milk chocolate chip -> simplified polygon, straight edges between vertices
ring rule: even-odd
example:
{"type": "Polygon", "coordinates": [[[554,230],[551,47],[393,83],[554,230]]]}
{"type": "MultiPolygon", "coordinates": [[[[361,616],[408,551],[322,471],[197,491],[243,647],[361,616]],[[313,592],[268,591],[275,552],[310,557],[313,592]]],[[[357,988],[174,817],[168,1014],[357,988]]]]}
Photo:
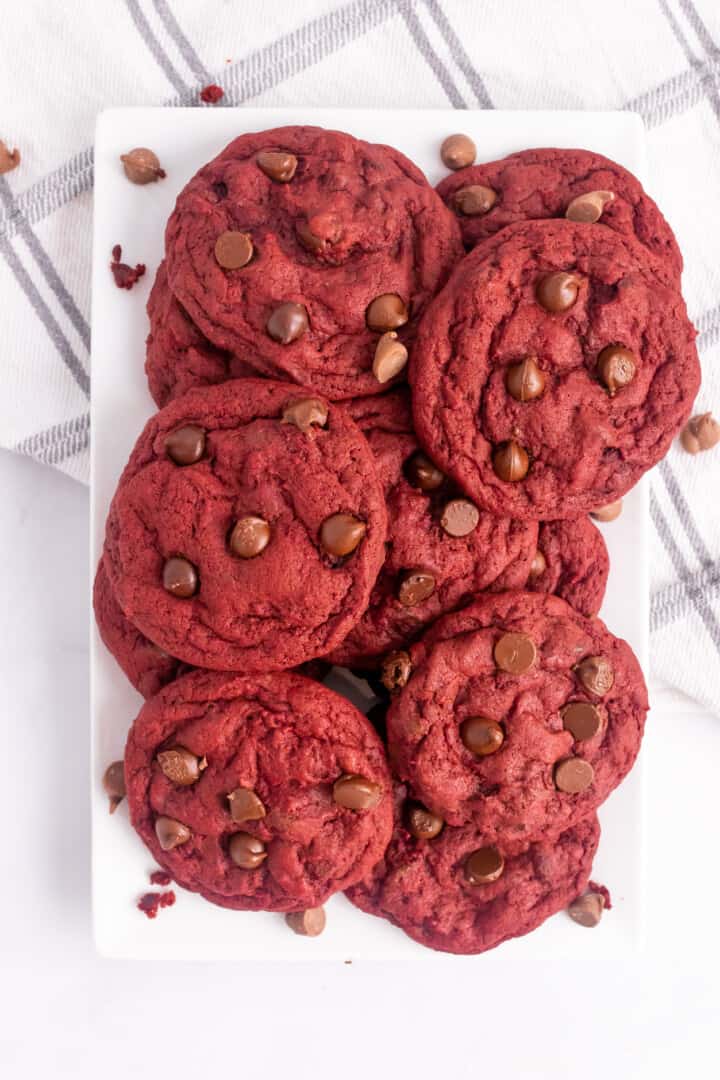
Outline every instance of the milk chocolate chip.
{"type": "Polygon", "coordinates": [[[392,693],[402,689],[408,682],[412,669],[412,664],[410,656],[406,651],[401,650],[392,652],[385,657],[381,666],[381,681],[383,686],[392,693]]]}
{"type": "Polygon", "coordinates": [[[397,293],[386,293],[378,296],[369,304],[366,310],[366,322],[369,329],[381,333],[394,330],[407,323],[409,316],[408,310],[402,298],[397,293]]]}
{"type": "Polygon", "coordinates": [[[586,690],[597,696],[604,696],[609,692],[614,683],[614,673],[610,662],[602,656],[589,656],[582,660],[575,668],[576,675],[586,690]]]}
{"type": "Polygon", "coordinates": [[[681,435],[681,442],[683,447],[688,453],[695,454],[711,449],[720,442],[720,424],[713,418],[712,413],[708,412],[691,418],[681,435]]]}
{"type": "Polygon", "coordinates": [[[114,813],[120,803],[126,794],[125,778],[124,773],[124,762],[121,760],[113,762],[109,765],[104,773],[102,783],[109,800],[109,810],[110,814],[114,813]]]}
{"type": "Polygon", "coordinates": [[[214,253],[216,261],[222,269],[234,270],[246,266],[252,258],[254,249],[252,239],[249,233],[237,231],[228,230],[219,235],[215,244],[214,253]]]}
{"type": "Polygon", "coordinates": [[[296,157],[292,154],[280,151],[260,151],[256,157],[256,163],[266,176],[275,182],[284,183],[291,181],[295,174],[298,162],[296,157]]]}
{"type": "Polygon", "coordinates": [[[456,170],[470,166],[474,163],[476,156],[476,146],[472,139],[464,134],[453,134],[445,138],[441,145],[440,153],[443,164],[451,170],[456,170]]]}
{"type": "Polygon", "coordinates": [[[609,392],[610,396],[614,396],[617,391],[627,386],[633,381],[636,371],[636,362],[634,354],[622,345],[614,344],[603,349],[598,356],[597,368],[599,378],[609,392]]]}
{"type": "Polygon", "coordinates": [[[527,475],[530,466],[529,457],[526,451],[519,443],[511,439],[501,444],[494,450],[492,459],[494,472],[501,480],[512,483],[520,481],[527,475]]]}
{"type": "Polygon", "coordinates": [[[165,816],[158,816],[155,822],[155,832],[160,846],[163,851],[169,851],[186,842],[190,839],[191,835],[190,829],[184,824],[172,818],[165,816]]]}
{"type": "Polygon", "coordinates": [[[182,557],[172,557],[165,561],[163,572],[163,587],[170,593],[179,598],[190,598],[198,591],[198,578],[196,569],[188,560],[182,557]]]}
{"type": "Polygon", "coordinates": [[[492,845],[478,849],[467,857],[465,864],[465,877],[470,885],[480,885],[494,882],[502,875],[504,868],[504,858],[497,848],[492,845]]]}
{"type": "Polygon", "coordinates": [[[157,760],[162,772],[171,782],[183,786],[189,786],[197,782],[203,769],[207,767],[207,762],[204,757],[200,758],[184,747],[178,746],[157,753],[157,760]]]}
{"type": "Polygon", "coordinates": [[[393,331],[388,331],[381,336],[376,346],[372,370],[378,382],[385,383],[399,374],[407,364],[408,356],[407,348],[397,338],[397,333],[393,331]]]}
{"type": "Polygon", "coordinates": [[[568,915],[578,924],[587,928],[593,928],[598,925],[601,920],[604,907],[604,899],[600,893],[588,892],[572,902],[567,909],[568,915]]]}
{"type": "Polygon", "coordinates": [[[599,731],[602,725],[602,720],[599,710],[593,705],[587,702],[570,702],[562,708],[561,713],[564,728],[570,732],[576,741],[584,741],[594,737],[599,731]]]}
{"type": "Polygon", "coordinates": [[[171,432],[166,436],[164,444],[167,455],[178,465],[183,466],[193,464],[200,460],[204,454],[206,441],[205,430],[195,425],[185,425],[171,432]]]}
{"type": "Polygon", "coordinates": [[[309,325],[307,310],[303,305],[293,302],[287,302],[280,305],[272,312],[267,321],[266,328],[270,338],[283,345],[288,345],[302,337],[308,329],[309,325]]]}
{"type": "Polygon", "coordinates": [[[271,534],[271,528],[267,521],[257,515],[246,515],[237,521],[232,531],[229,543],[231,551],[241,559],[253,559],[262,553],[270,542],[271,534]]]}
{"type": "Polygon", "coordinates": [[[603,522],[610,522],[616,519],[622,511],[623,503],[623,499],[619,499],[603,507],[596,509],[590,511],[591,518],[603,522]]]}
{"type": "Polygon", "coordinates": [[[577,196],[569,203],[565,213],[566,219],[576,222],[595,223],[600,219],[606,204],[613,201],[615,197],[613,192],[604,190],[595,190],[577,196]]]}
{"type": "Polygon", "coordinates": [[[245,832],[239,832],[230,837],[228,849],[231,860],[240,868],[250,870],[258,868],[268,856],[263,841],[257,837],[245,832]]]}
{"type": "Polygon", "coordinates": [[[566,311],[575,303],[578,293],[579,281],[576,275],[563,271],[556,271],[543,276],[536,285],[535,293],[538,303],[550,313],[558,313],[566,311]]]}
{"type": "Polygon", "coordinates": [[[0,175],[10,172],[19,166],[21,158],[20,151],[15,147],[11,152],[6,144],[0,139],[0,175]]]}
{"type": "Polygon", "coordinates": [[[544,393],[546,379],[544,374],[537,364],[534,357],[528,357],[518,363],[509,366],[506,373],[505,384],[509,394],[516,400],[524,403],[538,398],[544,393]]]}
{"type": "Polygon", "coordinates": [[[408,482],[423,491],[432,491],[440,487],[445,480],[445,476],[423,452],[417,452],[407,461],[406,470],[408,482]]]}
{"type": "Polygon", "coordinates": [[[241,823],[251,820],[258,820],[266,817],[266,811],[262,802],[253,790],[245,787],[238,787],[229,793],[227,797],[229,804],[231,817],[234,822],[241,823]]]}
{"type": "Polygon", "coordinates": [[[521,675],[528,671],[536,661],[536,647],[529,635],[522,633],[509,632],[499,638],[494,647],[494,658],[497,665],[501,670],[513,675],[521,675]]]}
{"type": "Polygon", "coordinates": [[[336,804],[344,808],[356,811],[373,809],[379,802],[383,793],[380,785],[362,776],[352,774],[340,777],[333,785],[333,798],[336,804]]]}
{"type": "Polygon", "coordinates": [[[286,924],[297,934],[301,936],[314,937],[322,933],[326,925],[326,916],[323,907],[317,907],[298,912],[290,912],[285,915],[286,924]]]}
{"type": "Polygon", "coordinates": [[[575,757],[569,757],[555,765],[554,778],[556,789],[569,794],[578,794],[590,787],[594,778],[594,770],[590,763],[581,758],[575,757]]]}
{"type": "Polygon", "coordinates": [[[438,815],[418,803],[408,805],[406,813],[406,826],[411,835],[419,840],[429,840],[435,838],[443,830],[444,820],[438,815]]]}
{"type": "Polygon", "coordinates": [[[409,570],[405,574],[400,583],[398,591],[398,599],[403,606],[410,607],[417,605],[429,597],[434,591],[436,582],[433,574],[423,570],[409,570]]]}
{"type": "Polygon", "coordinates": [[[282,422],[293,424],[306,434],[313,425],[324,428],[327,423],[328,409],[326,403],[316,398],[302,398],[291,402],[284,408],[282,422]]]}
{"type": "Polygon", "coordinates": [[[528,579],[530,583],[536,580],[544,574],[547,568],[547,562],[541,550],[537,549],[533,558],[528,579]]]}
{"type": "Polygon", "coordinates": [[[468,217],[480,216],[490,211],[497,201],[497,193],[492,189],[483,185],[470,185],[457,191],[452,198],[452,203],[456,212],[468,217]]]}
{"type": "Polygon", "coordinates": [[[476,506],[470,500],[458,498],[449,501],[444,507],[441,519],[441,525],[444,531],[450,536],[457,538],[465,537],[474,531],[478,524],[480,515],[476,506]]]}
{"type": "Polygon", "coordinates": [[[166,174],[161,167],[157,155],[151,150],[147,148],[136,148],[120,156],[126,177],[133,183],[143,185],[165,178],[166,174]]]}
{"type": "Polygon", "coordinates": [[[504,731],[500,724],[495,721],[482,717],[472,717],[465,720],[460,727],[460,736],[465,747],[477,756],[487,756],[496,752],[502,746],[504,739],[504,731]]]}
{"type": "Polygon", "coordinates": [[[320,542],[325,551],[329,554],[338,557],[344,557],[354,552],[365,536],[366,530],[366,524],[360,519],[348,513],[337,513],[326,518],[322,524],[320,531],[320,542]]]}

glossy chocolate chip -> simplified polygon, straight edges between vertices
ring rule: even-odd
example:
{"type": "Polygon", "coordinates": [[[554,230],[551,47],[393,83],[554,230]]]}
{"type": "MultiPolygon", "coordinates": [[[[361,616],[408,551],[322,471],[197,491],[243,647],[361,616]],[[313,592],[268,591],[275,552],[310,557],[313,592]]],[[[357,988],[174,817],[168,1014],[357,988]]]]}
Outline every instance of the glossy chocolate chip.
{"type": "Polygon", "coordinates": [[[570,309],[576,301],[578,293],[579,281],[576,275],[563,271],[555,271],[540,278],[536,285],[535,294],[538,303],[550,313],[559,313],[570,309]]]}
{"type": "Polygon", "coordinates": [[[466,858],[464,870],[466,879],[470,885],[478,885],[487,884],[495,881],[502,875],[504,868],[504,858],[497,848],[493,846],[489,846],[478,849],[466,858]]]}
{"type": "Polygon", "coordinates": [[[191,831],[186,825],[172,818],[165,816],[158,816],[155,821],[155,832],[159,845],[163,851],[169,851],[182,844],[186,843],[191,838],[191,831]]]}
{"type": "Polygon", "coordinates": [[[111,763],[105,771],[102,782],[104,790],[109,800],[109,810],[110,814],[114,813],[120,803],[126,794],[126,789],[124,771],[124,762],[120,760],[111,763]]]}
{"type": "Polygon", "coordinates": [[[183,425],[168,434],[165,438],[164,445],[167,456],[178,465],[185,466],[198,462],[203,456],[205,450],[206,440],[205,430],[195,425],[183,425]]]}
{"type": "Polygon", "coordinates": [[[460,726],[460,738],[464,745],[469,751],[478,756],[487,756],[498,751],[504,742],[504,732],[502,726],[495,721],[482,717],[472,717],[465,720],[460,726]]]}
{"type": "Polygon", "coordinates": [[[441,526],[448,535],[456,538],[465,537],[474,531],[478,524],[480,516],[478,509],[472,502],[466,499],[458,498],[449,501],[444,507],[441,518],[441,526]]]}
{"type": "Polygon", "coordinates": [[[606,205],[614,200],[614,193],[606,190],[595,190],[577,196],[569,203],[565,213],[566,219],[576,222],[595,223],[600,219],[606,205]]]}
{"type": "Polygon", "coordinates": [[[120,156],[126,177],[133,183],[143,185],[154,182],[165,177],[166,173],[161,167],[157,155],[151,150],[147,148],[136,148],[120,156]]]}
{"type": "Polygon", "coordinates": [[[528,357],[517,363],[509,366],[506,373],[505,383],[508,393],[516,400],[523,403],[539,398],[544,392],[546,380],[543,372],[537,365],[534,357],[528,357]]]}
{"type": "Polygon", "coordinates": [[[386,293],[378,296],[369,304],[366,310],[366,323],[370,330],[383,333],[387,331],[395,330],[407,323],[409,315],[406,305],[400,296],[395,293],[386,293]]]}
{"type": "Polygon", "coordinates": [[[282,422],[292,424],[305,434],[314,426],[326,427],[328,416],[328,407],[326,403],[318,398],[306,397],[289,402],[283,409],[282,422]]]}
{"type": "Polygon", "coordinates": [[[611,689],[614,683],[614,673],[610,662],[602,656],[589,656],[582,660],[575,669],[577,677],[586,690],[595,695],[601,697],[607,694],[611,689]]]}
{"type": "Polygon", "coordinates": [[[604,908],[604,900],[600,893],[589,892],[575,899],[567,908],[567,912],[571,919],[580,925],[587,928],[595,928],[601,920],[604,908]]]}
{"type": "Polygon", "coordinates": [[[445,476],[423,452],[416,452],[408,461],[406,467],[406,473],[409,483],[423,491],[433,491],[440,487],[445,480],[445,476]]]}
{"type": "Polygon", "coordinates": [[[232,820],[237,823],[242,823],[246,821],[263,819],[266,815],[266,810],[261,800],[253,790],[245,787],[237,787],[227,795],[232,820]]]}
{"type": "Polygon", "coordinates": [[[256,163],[265,175],[275,182],[286,183],[292,180],[297,168],[297,158],[292,154],[281,151],[262,151],[257,154],[256,163]]]}
{"type": "Polygon", "coordinates": [[[258,868],[267,857],[267,853],[264,842],[257,837],[245,832],[238,832],[231,836],[228,847],[229,855],[234,864],[242,869],[251,870],[258,868]]]}
{"type": "Polygon", "coordinates": [[[691,417],[681,434],[681,444],[688,453],[695,454],[709,450],[716,446],[720,441],[720,423],[713,417],[711,411],[691,417]]]}
{"type": "Polygon", "coordinates": [[[382,790],[379,784],[362,776],[353,774],[340,777],[333,785],[333,798],[336,804],[344,808],[355,811],[370,810],[378,804],[382,795],[382,790]]]}
{"type": "Polygon", "coordinates": [[[497,193],[492,189],[483,185],[470,185],[455,192],[452,198],[453,207],[458,214],[471,217],[484,215],[492,209],[497,200],[497,193]]]}
{"type": "Polygon", "coordinates": [[[407,806],[405,817],[406,821],[406,826],[411,835],[419,840],[431,840],[438,836],[444,827],[444,822],[443,818],[419,804],[413,802],[407,806]]]}
{"type": "Polygon", "coordinates": [[[410,607],[417,605],[430,597],[435,589],[435,578],[432,573],[422,570],[408,570],[403,577],[398,588],[398,599],[403,606],[410,607]]]}
{"type": "Polygon", "coordinates": [[[406,686],[412,671],[412,664],[410,656],[406,651],[398,650],[387,655],[382,662],[381,669],[381,681],[383,686],[392,693],[396,692],[406,686]]]}
{"type": "Polygon", "coordinates": [[[594,770],[590,763],[581,758],[575,757],[569,757],[556,764],[554,771],[554,781],[557,789],[568,794],[577,794],[583,792],[591,786],[594,778],[594,770]]]}
{"type": "Polygon", "coordinates": [[[173,783],[183,786],[189,786],[197,782],[203,769],[207,767],[207,762],[204,757],[200,758],[184,747],[176,746],[157,753],[157,761],[163,774],[173,783]]]}
{"type": "Polygon", "coordinates": [[[227,230],[218,237],[215,244],[214,252],[216,261],[222,269],[234,270],[246,266],[252,258],[254,249],[252,239],[249,233],[231,230],[227,230]]]}
{"type": "Polygon", "coordinates": [[[576,741],[584,741],[592,738],[601,730],[602,720],[599,710],[593,705],[587,702],[570,702],[562,708],[561,713],[564,728],[570,732],[576,741]]]}
{"type": "Polygon", "coordinates": [[[182,557],[171,557],[165,562],[163,570],[163,586],[166,591],[179,598],[191,598],[198,590],[198,578],[196,570],[192,563],[182,557]]]}
{"type": "Polygon", "coordinates": [[[590,511],[591,518],[603,522],[610,522],[616,519],[622,511],[623,504],[623,500],[619,499],[605,506],[590,511]]]}
{"type": "Polygon", "coordinates": [[[270,338],[283,345],[288,345],[297,340],[305,334],[309,326],[307,310],[303,305],[293,302],[286,302],[274,309],[267,321],[266,328],[270,338]]]}
{"type": "Polygon", "coordinates": [[[257,515],[245,515],[236,522],[230,536],[229,546],[234,555],[243,559],[252,559],[260,555],[269,544],[271,537],[271,528],[267,521],[257,515]]]}
{"type": "Polygon", "coordinates": [[[520,481],[527,475],[530,465],[529,457],[525,449],[514,440],[508,440],[497,447],[493,453],[492,461],[495,474],[503,481],[512,483],[520,481]]]}
{"type": "Polygon", "coordinates": [[[316,937],[322,933],[326,925],[326,916],[323,907],[317,907],[298,912],[290,912],[285,915],[285,920],[288,926],[297,934],[301,936],[316,937]]]}
{"type": "Polygon", "coordinates": [[[320,531],[320,542],[325,551],[329,554],[338,557],[344,557],[354,552],[362,541],[366,533],[366,524],[360,519],[348,513],[337,513],[326,518],[322,524],[320,531]]]}
{"type": "Polygon", "coordinates": [[[537,549],[533,558],[530,569],[528,580],[531,582],[535,581],[543,575],[547,568],[547,562],[541,550],[537,549]]]}
{"type": "Polygon", "coordinates": [[[509,632],[499,638],[494,647],[494,658],[497,665],[501,670],[513,675],[520,675],[530,670],[536,659],[536,650],[534,642],[529,635],[522,633],[509,632]]]}
{"type": "Polygon", "coordinates": [[[375,350],[372,369],[375,377],[380,383],[385,383],[399,374],[407,364],[408,356],[407,348],[397,338],[397,332],[389,331],[382,335],[377,344],[375,350]]]}
{"type": "Polygon", "coordinates": [[[636,371],[636,362],[634,354],[624,346],[615,344],[608,346],[601,351],[598,357],[597,368],[599,379],[609,392],[610,396],[614,396],[617,391],[627,386],[633,381],[636,371]]]}
{"type": "Polygon", "coordinates": [[[446,137],[441,145],[440,154],[443,164],[451,170],[456,170],[470,166],[474,163],[476,156],[476,146],[473,140],[467,135],[458,133],[446,137]]]}

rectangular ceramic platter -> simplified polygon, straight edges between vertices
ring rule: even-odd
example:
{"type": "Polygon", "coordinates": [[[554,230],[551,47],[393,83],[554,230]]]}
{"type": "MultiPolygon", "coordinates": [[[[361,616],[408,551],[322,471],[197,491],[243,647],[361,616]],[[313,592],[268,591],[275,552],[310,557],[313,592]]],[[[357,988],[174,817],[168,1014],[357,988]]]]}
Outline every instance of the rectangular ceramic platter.
{"type": "MultiPolygon", "coordinates": [[[[92,502],[93,568],[101,551],[105,518],[116,483],[141,427],[154,411],[143,373],[147,294],[163,252],[164,226],[179,191],[195,172],[238,134],[289,124],[315,124],[349,132],[368,141],[393,144],[415,161],[434,185],[445,173],[437,152],[444,136],[461,129],[475,139],[480,160],[491,160],[531,146],[585,147],[614,158],[646,181],[643,125],[638,117],[626,113],[514,112],[430,110],[382,111],[229,108],[173,109],[113,109],[99,116],[96,139],[93,291],[92,502]],[[164,181],[144,188],[127,183],[117,158],[136,145],[153,148],[168,174],[164,181]],[[108,266],[112,247],[119,242],[129,263],[146,262],[147,274],[130,294],[115,288],[108,266]]],[[[362,914],[340,895],[327,905],[328,924],[324,935],[312,941],[291,934],[280,915],[226,911],[178,888],[178,902],[152,922],[135,910],[138,896],[149,888],[148,873],[154,862],[129,825],[125,803],[111,818],[100,782],[105,765],[122,756],[127,729],[142,703],[102,644],[93,625],[91,658],[93,865],[94,928],[98,951],[107,956],[221,959],[268,962],[386,962],[485,966],[531,963],[549,955],[603,952],[625,948],[639,940],[642,903],[642,761],[601,810],[603,834],[593,876],[611,888],[615,906],[596,933],[585,933],[561,913],[532,934],[475,960],[445,956],[420,947],[385,921],[362,914]]],[[[623,516],[603,528],[611,556],[610,580],[602,615],[614,633],[629,640],[645,667],[647,632],[647,489],[642,483],[626,498],[623,516]]]]}

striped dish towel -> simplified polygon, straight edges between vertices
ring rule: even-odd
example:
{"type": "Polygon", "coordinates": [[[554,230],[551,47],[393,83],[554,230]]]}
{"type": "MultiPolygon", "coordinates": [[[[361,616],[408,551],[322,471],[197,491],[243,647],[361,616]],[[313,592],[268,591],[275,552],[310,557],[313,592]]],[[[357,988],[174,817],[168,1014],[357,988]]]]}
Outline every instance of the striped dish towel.
{"type": "MultiPolygon", "coordinates": [[[[717,0],[640,0],[619,6],[617,19],[594,0],[471,2],[460,0],[307,0],[228,4],[225,0],[121,0],[111,5],[86,1],[62,6],[29,0],[3,8],[0,139],[22,153],[19,167],[0,176],[0,282],[3,359],[0,371],[0,445],[57,467],[84,483],[88,478],[90,366],[90,273],[94,122],[98,111],[113,105],[200,105],[199,90],[213,82],[224,89],[222,105],[321,106],[588,109],[625,109],[639,112],[648,128],[651,191],[676,230],[686,259],[685,292],[697,328],[705,377],[696,410],[720,409],[720,9],[717,0]],[[59,39],[73,41],[72,55],[56,48],[59,39]]],[[[716,506],[720,489],[720,449],[692,458],[676,446],[652,476],[652,655],[657,675],[720,713],[720,528],[716,506]]]]}

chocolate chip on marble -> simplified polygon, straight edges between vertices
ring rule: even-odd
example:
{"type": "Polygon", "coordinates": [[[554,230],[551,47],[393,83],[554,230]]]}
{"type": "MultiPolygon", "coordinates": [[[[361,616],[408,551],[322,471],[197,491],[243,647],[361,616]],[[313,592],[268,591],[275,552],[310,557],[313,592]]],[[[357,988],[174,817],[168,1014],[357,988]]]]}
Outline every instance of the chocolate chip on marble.
{"type": "Polygon", "coordinates": [[[266,328],[270,338],[283,345],[287,345],[297,340],[305,334],[309,327],[309,322],[307,310],[304,305],[293,302],[286,302],[275,308],[267,320],[266,328]]]}
{"type": "Polygon", "coordinates": [[[163,586],[166,591],[179,598],[191,598],[198,590],[198,576],[195,567],[185,558],[177,556],[166,560],[163,570],[163,586]]]}
{"type": "Polygon", "coordinates": [[[120,803],[126,794],[126,790],[124,770],[124,762],[120,760],[111,763],[105,771],[102,781],[104,790],[109,800],[109,810],[110,814],[114,813],[120,803]]]}
{"type": "Polygon", "coordinates": [[[338,557],[344,557],[355,551],[362,541],[366,533],[366,523],[359,518],[349,513],[336,513],[326,518],[321,525],[320,534],[320,542],[325,551],[329,554],[338,557]]]}
{"type": "Polygon", "coordinates": [[[613,521],[619,517],[622,511],[623,505],[623,500],[619,499],[604,506],[590,511],[590,516],[596,520],[603,522],[609,522],[613,521]]]}
{"type": "Polygon", "coordinates": [[[524,633],[510,632],[501,636],[495,644],[494,649],[494,658],[497,665],[501,670],[513,675],[520,675],[530,670],[536,659],[536,647],[531,637],[524,633]]]}
{"type": "Polygon", "coordinates": [[[285,921],[292,931],[301,936],[314,937],[319,936],[326,927],[326,917],[324,908],[316,907],[297,912],[290,912],[285,915],[285,921]]]}
{"type": "Polygon", "coordinates": [[[565,218],[574,222],[595,223],[600,219],[606,205],[614,200],[615,196],[613,192],[604,190],[595,190],[577,196],[569,203],[565,213],[565,218]]]}
{"type": "Polygon", "coordinates": [[[419,840],[431,840],[439,835],[445,824],[443,818],[418,803],[410,803],[406,810],[406,826],[411,835],[419,840]]]}
{"type": "Polygon", "coordinates": [[[577,757],[569,757],[556,764],[554,771],[554,781],[557,789],[568,794],[579,794],[590,787],[594,778],[594,771],[592,766],[589,762],[577,757]]]}
{"type": "Polygon", "coordinates": [[[271,528],[267,521],[256,515],[245,515],[236,522],[230,535],[229,546],[233,554],[243,559],[253,559],[260,555],[269,544],[271,537],[271,528]]]}
{"type": "Polygon", "coordinates": [[[566,704],[561,711],[563,727],[571,733],[576,741],[584,741],[592,738],[599,732],[602,725],[602,720],[599,710],[593,704],[586,702],[577,701],[566,704]]]}
{"type": "Polygon", "coordinates": [[[587,656],[575,667],[575,673],[585,689],[596,696],[602,697],[610,691],[614,683],[614,673],[611,664],[604,656],[587,656]]]}
{"type": "Polygon", "coordinates": [[[163,851],[169,851],[182,844],[186,843],[191,838],[191,831],[186,825],[172,818],[160,815],[155,819],[155,833],[160,846],[163,851]]]}
{"type": "Polygon", "coordinates": [[[218,265],[224,269],[231,270],[239,269],[247,265],[252,258],[254,251],[252,238],[249,233],[231,230],[227,230],[218,236],[215,244],[214,253],[218,265]]]}
{"type": "Polygon", "coordinates": [[[567,908],[567,912],[571,919],[580,925],[587,928],[594,928],[600,923],[604,908],[604,899],[600,893],[588,892],[575,899],[567,908]]]}
{"type": "Polygon", "coordinates": [[[636,371],[636,359],[632,351],[619,344],[614,344],[606,347],[599,353],[597,364],[598,375],[601,381],[608,391],[611,397],[615,395],[617,391],[627,386],[633,381],[636,371]]]}
{"type": "Polygon", "coordinates": [[[166,174],[161,167],[157,155],[151,150],[147,148],[136,148],[120,156],[126,177],[133,183],[143,185],[165,178],[166,174]]]}
{"type": "Polygon", "coordinates": [[[711,449],[720,442],[720,423],[713,417],[711,411],[692,417],[681,433],[681,444],[687,452],[694,455],[711,449]]]}
{"type": "Polygon", "coordinates": [[[302,433],[307,433],[313,426],[326,427],[328,416],[328,407],[325,402],[317,398],[301,398],[288,403],[283,410],[282,422],[295,425],[302,433]]]}
{"type": "Polygon", "coordinates": [[[197,425],[184,425],[171,432],[165,437],[164,444],[167,456],[177,464],[181,466],[185,466],[196,463],[201,459],[205,451],[206,439],[205,431],[197,425]]]}
{"type": "Polygon", "coordinates": [[[440,487],[445,481],[445,476],[423,452],[417,452],[408,460],[405,469],[409,483],[423,491],[433,491],[440,487]]]}
{"type": "Polygon", "coordinates": [[[333,785],[333,798],[336,804],[344,808],[355,811],[370,810],[378,804],[382,796],[382,790],[379,784],[360,775],[350,774],[339,778],[333,785]]]}
{"type": "Polygon", "coordinates": [[[192,752],[181,746],[176,746],[157,753],[157,760],[162,772],[171,782],[183,786],[189,786],[197,782],[201,773],[207,766],[207,762],[204,757],[200,758],[192,752]]]}
{"type": "Polygon", "coordinates": [[[538,366],[534,357],[530,356],[515,364],[510,365],[506,372],[505,383],[508,393],[516,400],[523,403],[539,398],[544,392],[546,380],[544,373],[538,366]]]}
{"type": "Polygon", "coordinates": [[[245,832],[239,832],[231,835],[228,846],[229,855],[234,864],[243,869],[250,870],[258,868],[267,857],[266,847],[262,840],[255,836],[245,832]]]}
{"type": "Polygon", "coordinates": [[[492,458],[493,468],[498,478],[506,482],[514,483],[524,479],[530,469],[530,460],[527,452],[516,440],[511,439],[501,444],[494,450],[492,458]]]}
{"type": "Polygon", "coordinates": [[[529,582],[534,582],[544,574],[547,568],[547,563],[544,554],[538,548],[533,557],[528,578],[529,582]]]}
{"type": "Polygon", "coordinates": [[[434,591],[436,583],[434,575],[427,571],[418,569],[406,571],[401,581],[398,590],[398,599],[403,606],[410,607],[417,605],[430,597],[434,591]]]}
{"type": "Polygon", "coordinates": [[[296,171],[298,162],[294,154],[281,151],[260,151],[256,157],[256,162],[261,171],[273,181],[281,183],[287,183],[293,179],[296,171]]]}
{"type": "Polygon", "coordinates": [[[483,717],[470,717],[461,723],[460,732],[460,738],[464,745],[469,751],[478,756],[488,756],[498,751],[503,744],[505,736],[502,726],[496,721],[483,717]]]}
{"type": "Polygon", "coordinates": [[[375,350],[372,369],[375,377],[380,383],[385,383],[399,374],[407,364],[408,356],[408,350],[397,338],[397,333],[393,331],[388,331],[382,335],[377,344],[375,350]]]}
{"type": "Polygon", "coordinates": [[[449,500],[444,507],[441,518],[441,526],[448,535],[455,538],[465,537],[474,531],[478,524],[480,517],[479,510],[470,500],[460,498],[449,500]]]}
{"type": "Polygon", "coordinates": [[[403,650],[399,650],[390,653],[383,659],[381,667],[381,683],[390,693],[394,693],[406,686],[412,671],[412,662],[409,654],[403,650]]]}
{"type": "Polygon", "coordinates": [[[441,144],[440,153],[443,164],[451,170],[456,170],[470,166],[474,163],[476,156],[476,146],[473,140],[465,134],[458,133],[447,136],[441,144]]]}
{"type": "Polygon", "coordinates": [[[371,331],[383,333],[387,331],[395,330],[407,323],[409,316],[406,304],[397,293],[386,293],[378,296],[369,304],[366,310],[366,324],[371,331]]]}
{"type": "Polygon", "coordinates": [[[555,271],[541,277],[536,285],[535,294],[538,303],[550,313],[559,313],[570,309],[576,301],[579,287],[579,278],[574,274],[563,271],[555,271]]]}
{"type": "Polygon", "coordinates": [[[241,823],[251,820],[260,820],[266,816],[266,811],[262,802],[254,790],[243,787],[237,787],[227,795],[232,820],[237,823],[241,823]]]}
{"type": "Polygon", "coordinates": [[[484,185],[470,185],[455,192],[452,198],[452,205],[456,212],[462,215],[471,217],[484,215],[492,209],[497,200],[497,193],[492,189],[484,185]]]}
{"type": "Polygon", "coordinates": [[[504,868],[504,858],[497,848],[493,846],[486,846],[475,851],[467,857],[464,868],[466,880],[472,885],[478,885],[487,884],[495,881],[502,875],[504,868]]]}

